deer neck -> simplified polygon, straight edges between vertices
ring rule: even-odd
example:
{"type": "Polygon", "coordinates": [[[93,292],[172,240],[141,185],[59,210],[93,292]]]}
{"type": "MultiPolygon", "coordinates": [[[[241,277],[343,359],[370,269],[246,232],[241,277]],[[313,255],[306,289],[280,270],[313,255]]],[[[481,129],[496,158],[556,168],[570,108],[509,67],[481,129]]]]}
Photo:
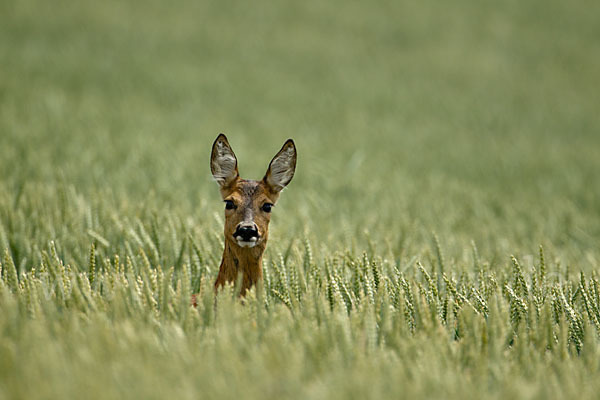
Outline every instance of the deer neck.
{"type": "Polygon", "coordinates": [[[242,280],[241,293],[242,295],[262,277],[262,258],[266,245],[266,239],[252,248],[240,247],[229,240],[225,241],[224,250],[219,272],[215,285],[216,288],[230,282],[236,282],[239,273],[242,275],[242,280]]]}

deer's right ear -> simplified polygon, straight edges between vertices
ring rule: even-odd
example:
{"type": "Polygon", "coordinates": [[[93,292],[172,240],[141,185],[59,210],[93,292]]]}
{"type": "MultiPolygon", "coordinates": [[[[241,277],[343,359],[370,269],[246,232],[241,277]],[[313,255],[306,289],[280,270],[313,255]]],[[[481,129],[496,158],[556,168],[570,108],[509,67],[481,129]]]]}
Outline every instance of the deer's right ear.
{"type": "Polygon", "coordinates": [[[228,186],[237,179],[239,175],[237,165],[237,159],[225,135],[221,133],[216,139],[212,146],[211,159],[211,171],[214,178],[221,188],[224,188],[228,186]]]}

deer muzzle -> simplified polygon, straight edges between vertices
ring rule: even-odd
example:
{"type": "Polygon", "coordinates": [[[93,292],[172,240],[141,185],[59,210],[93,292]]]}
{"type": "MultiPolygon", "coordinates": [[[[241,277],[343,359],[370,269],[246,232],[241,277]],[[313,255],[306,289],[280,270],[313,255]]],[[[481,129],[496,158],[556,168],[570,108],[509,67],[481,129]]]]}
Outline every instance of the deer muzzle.
{"type": "Polygon", "coordinates": [[[256,224],[254,223],[243,222],[238,225],[233,235],[237,243],[241,247],[254,247],[257,243],[260,237],[256,224]]]}

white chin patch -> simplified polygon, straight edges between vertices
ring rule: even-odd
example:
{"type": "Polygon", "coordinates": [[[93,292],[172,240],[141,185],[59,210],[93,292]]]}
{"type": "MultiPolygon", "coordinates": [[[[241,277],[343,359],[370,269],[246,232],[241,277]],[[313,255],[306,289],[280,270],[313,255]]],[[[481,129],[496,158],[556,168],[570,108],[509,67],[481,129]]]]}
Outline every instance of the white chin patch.
{"type": "Polygon", "coordinates": [[[254,237],[252,238],[248,241],[244,241],[242,237],[241,236],[237,236],[236,239],[237,244],[241,247],[248,247],[250,248],[255,246],[257,242],[257,238],[254,237]]]}

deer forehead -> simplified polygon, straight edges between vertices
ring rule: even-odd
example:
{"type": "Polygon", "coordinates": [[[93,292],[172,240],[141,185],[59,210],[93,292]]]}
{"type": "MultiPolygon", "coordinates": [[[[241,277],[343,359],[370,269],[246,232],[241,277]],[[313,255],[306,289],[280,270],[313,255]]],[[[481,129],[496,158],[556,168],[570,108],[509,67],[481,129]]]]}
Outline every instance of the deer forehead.
{"type": "Polygon", "coordinates": [[[225,200],[232,200],[242,206],[246,205],[246,206],[266,201],[275,202],[277,199],[268,189],[262,181],[246,180],[239,180],[235,186],[231,189],[230,193],[226,196],[225,200]]]}

